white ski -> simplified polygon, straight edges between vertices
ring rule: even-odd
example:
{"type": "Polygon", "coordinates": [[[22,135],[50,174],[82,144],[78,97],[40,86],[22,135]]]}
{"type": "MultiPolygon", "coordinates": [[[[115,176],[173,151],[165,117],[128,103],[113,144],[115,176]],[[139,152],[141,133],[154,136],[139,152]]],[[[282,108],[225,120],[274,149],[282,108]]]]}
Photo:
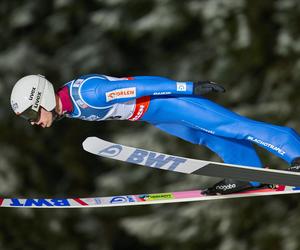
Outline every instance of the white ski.
{"type": "Polygon", "coordinates": [[[300,173],[287,171],[257,168],[248,166],[244,166],[206,161],[174,156],[146,150],[113,143],[106,141],[96,137],[88,137],[83,143],[83,147],[86,151],[99,156],[105,157],[149,167],[156,168],[183,173],[209,176],[216,177],[229,178],[247,181],[255,181],[263,183],[276,184],[290,186],[300,186],[300,173]]]}
{"type": "Polygon", "coordinates": [[[288,194],[293,194],[300,193],[300,190],[297,190],[292,187],[279,186],[277,189],[259,189],[241,193],[224,195],[208,196],[201,194],[201,190],[197,190],[165,193],[144,194],[134,195],[124,195],[104,197],[79,198],[47,199],[41,198],[37,199],[29,198],[25,199],[11,198],[0,198],[0,207],[34,208],[85,208],[106,207],[127,206],[140,205],[161,204],[165,203],[188,202],[211,200],[220,200],[234,198],[259,197],[264,196],[288,194]]]}

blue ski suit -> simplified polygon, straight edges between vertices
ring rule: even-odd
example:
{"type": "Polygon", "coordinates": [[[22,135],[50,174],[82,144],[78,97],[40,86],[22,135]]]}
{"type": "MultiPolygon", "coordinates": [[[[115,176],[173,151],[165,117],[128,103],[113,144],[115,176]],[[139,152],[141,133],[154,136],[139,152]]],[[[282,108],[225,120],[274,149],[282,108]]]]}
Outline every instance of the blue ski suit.
{"type": "Polygon", "coordinates": [[[98,121],[111,119],[130,120],[134,121],[138,120],[145,121],[170,134],[176,136],[192,143],[205,146],[220,156],[225,163],[262,167],[262,163],[254,148],[253,143],[259,145],[290,164],[293,159],[300,156],[300,136],[291,128],[273,125],[249,119],[231,111],[203,97],[193,96],[193,82],[179,82],[162,77],[146,76],[139,76],[124,78],[118,78],[102,75],[87,75],[78,78],[66,84],[72,101],[73,110],[67,114],[67,117],[93,121],[98,121]]]}

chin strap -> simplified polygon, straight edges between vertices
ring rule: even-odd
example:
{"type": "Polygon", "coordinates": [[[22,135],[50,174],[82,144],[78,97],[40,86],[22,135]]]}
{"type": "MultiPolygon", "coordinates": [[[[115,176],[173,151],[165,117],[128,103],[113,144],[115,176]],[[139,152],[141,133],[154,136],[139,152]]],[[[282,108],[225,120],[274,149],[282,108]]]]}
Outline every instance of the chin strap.
{"type": "Polygon", "coordinates": [[[59,115],[55,110],[55,109],[51,111],[52,113],[53,118],[53,122],[55,122],[59,121],[65,117],[66,115],[65,114],[59,115]]]}

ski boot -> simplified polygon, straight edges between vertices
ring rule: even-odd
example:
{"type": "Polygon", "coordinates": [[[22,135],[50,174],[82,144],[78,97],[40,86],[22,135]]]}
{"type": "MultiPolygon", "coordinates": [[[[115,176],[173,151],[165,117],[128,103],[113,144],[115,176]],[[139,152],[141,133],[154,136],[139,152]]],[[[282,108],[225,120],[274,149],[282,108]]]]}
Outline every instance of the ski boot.
{"type": "Polygon", "coordinates": [[[232,179],[225,179],[217,183],[211,187],[206,189],[202,191],[202,194],[207,195],[220,195],[237,193],[245,191],[258,189],[264,187],[264,185],[261,185],[257,187],[253,186],[250,182],[245,181],[241,181],[232,179]]]}
{"type": "Polygon", "coordinates": [[[300,172],[300,157],[295,158],[291,163],[291,166],[286,170],[290,171],[295,172],[300,172]]]}
{"type": "MultiPolygon", "coordinates": [[[[295,172],[300,172],[300,157],[297,157],[293,159],[293,162],[292,160],[290,167],[286,170],[290,171],[295,172]]],[[[294,190],[299,190],[300,188],[300,186],[297,186],[292,189],[294,190]]]]}

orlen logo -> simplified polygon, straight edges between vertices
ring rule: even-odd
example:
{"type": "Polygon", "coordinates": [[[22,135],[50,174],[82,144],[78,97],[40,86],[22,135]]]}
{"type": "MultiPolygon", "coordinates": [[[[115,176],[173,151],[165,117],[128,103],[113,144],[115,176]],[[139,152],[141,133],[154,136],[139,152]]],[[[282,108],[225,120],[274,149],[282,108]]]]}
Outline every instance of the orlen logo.
{"type": "Polygon", "coordinates": [[[117,99],[125,98],[136,97],[136,88],[134,87],[130,87],[132,88],[127,88],[119,89],[112,91],[106,93],[106,101],[108,102],[117,99]]]}
{"type": "Polygon", "coordinates": [[[33,87],[30,94],[29,99],[31,101],[32,101],[35,93],[36,89],[37,88],[33,87]]]}

